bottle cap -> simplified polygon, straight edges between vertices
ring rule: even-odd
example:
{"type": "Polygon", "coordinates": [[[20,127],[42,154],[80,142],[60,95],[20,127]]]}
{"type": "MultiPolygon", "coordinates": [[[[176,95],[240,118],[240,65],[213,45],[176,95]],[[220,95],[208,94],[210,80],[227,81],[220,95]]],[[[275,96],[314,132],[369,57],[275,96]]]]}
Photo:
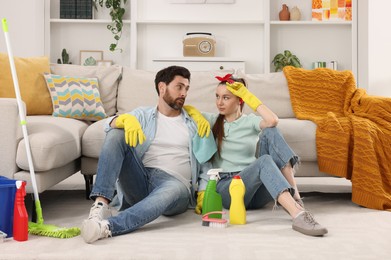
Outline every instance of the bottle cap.
{"type": "Polygon", "coordinates": [[[234,178],[232,179],[241,179],[240,175],[236,175],[232,177],[234,178]]]}

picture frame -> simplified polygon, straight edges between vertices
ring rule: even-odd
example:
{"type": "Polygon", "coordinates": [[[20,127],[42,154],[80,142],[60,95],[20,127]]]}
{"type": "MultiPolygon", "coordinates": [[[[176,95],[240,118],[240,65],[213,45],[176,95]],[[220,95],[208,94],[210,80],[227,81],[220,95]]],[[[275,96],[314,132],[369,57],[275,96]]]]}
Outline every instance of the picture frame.
{"type": "Polygon", "coordinates": [[[80,65],[87,66],[95,66],[97,65],[97,61],[99,61],[103,60],[103,51],[95,50],[81,50],[80,53],[80,65]]]}
{"type": "Polygon", "coordinates": [[[100,66],[110,67],[112,64],[112,60],[97,60],[97,64],[95,65],[100,66]]]}

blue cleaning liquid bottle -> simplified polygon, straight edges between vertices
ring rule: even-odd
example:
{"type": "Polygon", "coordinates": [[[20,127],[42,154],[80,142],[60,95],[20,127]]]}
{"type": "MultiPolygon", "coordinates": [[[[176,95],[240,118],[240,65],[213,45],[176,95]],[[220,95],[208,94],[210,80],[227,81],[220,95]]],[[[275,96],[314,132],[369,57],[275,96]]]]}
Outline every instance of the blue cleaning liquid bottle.
{"type": "MultiPolygon", "coordinates": [[[[222,198],[220,194],[216,191],[217,185],[217,181],[219,177],[219,172],[223,170],[219,168],[217,169],[212,169],[208,171],[207,175],[211,176],[210,177],[208,182],[207,185],[204,196],[202,210],[202,215],[204,215],[210,212],[217,211],[222,211],[223,208],[222,203],[222,198]]],[[[211,218],[216,218],[220,219],[222,218],[222,214],[212,214],[208,216],[211,218]]]]}

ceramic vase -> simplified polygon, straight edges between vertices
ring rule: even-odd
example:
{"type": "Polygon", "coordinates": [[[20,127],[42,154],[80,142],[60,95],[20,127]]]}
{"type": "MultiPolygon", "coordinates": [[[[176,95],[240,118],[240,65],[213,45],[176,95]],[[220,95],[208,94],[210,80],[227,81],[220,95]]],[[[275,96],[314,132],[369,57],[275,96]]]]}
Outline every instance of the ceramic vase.
{"type": "Polygon", "coordinates": [[[286,21],[290,20],[290,13],[287,5],[285,4],[282,5],[282,9],[279,13],[279,17],[280,21],[286,21]]]}
{"type": "Polygon", "coordinates": [[[300,9],[296,6],[295,6],[291,9],[290,14],[290,20],[294,21],[298,21],[301,20],[301,14],[300,9]]]}

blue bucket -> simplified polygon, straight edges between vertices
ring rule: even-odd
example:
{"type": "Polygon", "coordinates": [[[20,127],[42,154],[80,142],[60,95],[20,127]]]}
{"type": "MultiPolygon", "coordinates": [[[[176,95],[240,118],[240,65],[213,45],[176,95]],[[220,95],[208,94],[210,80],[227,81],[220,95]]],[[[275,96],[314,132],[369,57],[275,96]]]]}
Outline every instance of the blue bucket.
{"type": "Polygon", "coordinates": [[[16,190],[16,180],[9,179],[0,175],[0,230],[7,234],[7,237],[13,237],[13,223],[14,209],[14,205],[16,190]]]}

